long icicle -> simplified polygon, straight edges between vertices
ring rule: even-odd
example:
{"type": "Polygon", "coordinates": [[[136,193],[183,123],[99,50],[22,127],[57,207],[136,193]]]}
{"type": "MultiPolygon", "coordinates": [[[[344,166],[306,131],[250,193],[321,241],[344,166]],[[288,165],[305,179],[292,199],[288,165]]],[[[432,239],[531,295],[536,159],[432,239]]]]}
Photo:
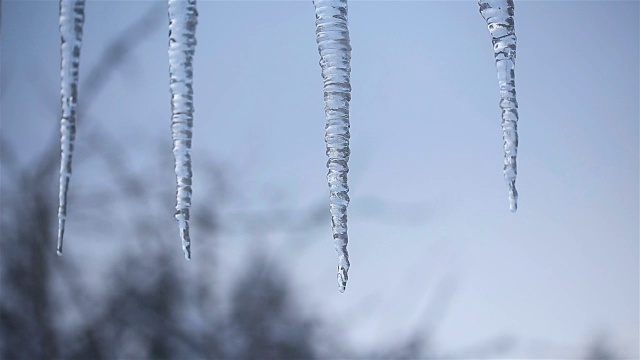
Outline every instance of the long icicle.
{"type": "Polygon", "coordinates": [[[349,202],[347,178],[348,170],[350,129],[349,116],[349,102],[351,98],[350,71],[351,49],[347,24],[347,0],[314,0],[316,20],[316,38],[321,59],[320,63],[324,85],[325,116],[326,120],[325,132],[326,152],[329,159],[327,163],[328,171],[327,177],[330,190],[330,208],[332,219],[332,229],[335,248],[339,255],[337,279],[340,293],[345,291],[350,264],[347,249],[348,240],[347,227],[347,207],[349,202]]]}
{"type": "Polygon", "coordinates": [[[515,78],[516,38],[514,23],[514,5],[513,0],[478,0],[480,13],[487,23],[492,39],[501,99],[500,104],[502,111],[502,120],[504,156],[504,176],[509,188],[509,194],[510,210],[514,213],[517,209],[517,203],[518,193],[516,189],[517,162],[516,162],[518,143],[517,125],[518,121],[518,104],[516,99],[515,78]]]}
{"type": "Polygon", "coordinates": [[[59,7],[59,23],[61,38],[61,126],[61,155],[59,187],[58,230],[57,251],[58,255],[62,255],[67,209],[67,197],[72,168],[72,159],[74,148],[76,129],[76,112],[78,92],[80,56],[84,19],[85,0],[60,0],[59,7]]]}
{"type": "Polygon", "coordinates": [[[172,126],[173,152],[175,160],[175,170],[177,183],[176,198],[176,212],[175,216],[178,221],[183,250],[187,260],[191,259],[191,243],[189,233],[189,223],[192,192],[191,152],[193,115],[193,67],[192,63],[196,44],[195,33],[198,15],[195,0],[168,0],[169,29],[169,58],[170,84],[172,115],[172,126]]]}

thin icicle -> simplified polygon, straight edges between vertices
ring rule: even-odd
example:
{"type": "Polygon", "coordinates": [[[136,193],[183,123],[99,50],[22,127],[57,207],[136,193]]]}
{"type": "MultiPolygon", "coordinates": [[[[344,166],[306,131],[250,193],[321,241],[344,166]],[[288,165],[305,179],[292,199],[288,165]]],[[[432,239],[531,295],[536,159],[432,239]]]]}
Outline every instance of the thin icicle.
{"type": "Polygon", "coordinates": [[[517,126],[518,120],[518,115],[515,85],[516,38],[514,24],[514,5],[513,0],[478,0],[481,14],[486,21],[492,38],[501,98],[500,105],[502,112],[502,123],[504,147],[504,177],[509,189],[510,210],[514,213],[517,209],[517,202],[518,194],[516,188],[517,163],[516,161],[518,142],[517,126]]]}
{"type": "Polygon", "coordinates": [[[349,118],[349,102],[351,98],[350,71],[351,49],[347,24],[347,0],[315,0],[316,28],[316,36],[321,59],[320,63],[324,85],[325,116],[326,120],[325,134],[328,173],[327,177],[330,190],[330,208],[332,219],[332,230],[336,250],[339,256],[337,280],[340,292],[344,292],[348,278],[349,260],[347,249],[348,240],[347,227],[347,207],[349,203],[347,176],[348,170],[350,129],[349,118]]]}
{"type": "Polygon", "coordinates": [[[169,39],[170,85],[172,112],[172,126],[173,152],[175,160],[175,170],[177,183],[176,200],[176,217],[182,242],[182,246],[186,259],[191,259],[191,243],[189,233],[189,224],[192,188],[191,151],[193,116],[193,68],[192,64],[196,43],[195,33],[197,22],[196,0],[168,0],[169,28],[169,39]]]}
{"type": "Polygon", "coordinates": [[[72,171],[72,159],[74,147],[76,130],[76,111],[78,92],[80,53],[83,32],[85,0],[60,0],[59,7],[60,12],[59,22],[61,38],[61,105],[62,109],[61,122],[61,155],[59,187],[58,231],[57,254],[62,255],[67,208],[67,198],[69,183],[72,171]]]}

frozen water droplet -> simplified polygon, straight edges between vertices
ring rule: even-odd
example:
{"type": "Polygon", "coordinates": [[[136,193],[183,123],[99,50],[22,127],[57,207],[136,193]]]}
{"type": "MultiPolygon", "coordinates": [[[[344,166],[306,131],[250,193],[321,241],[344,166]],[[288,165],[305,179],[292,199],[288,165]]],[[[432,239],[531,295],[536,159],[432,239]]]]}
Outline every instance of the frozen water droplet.
{"type": "Polygon", "coordinates": [[[59,185],[58,230],[57,253],[62,255],[67,209],[67,197],[72,168],[72,158],[74,149],[76,129],[76,111],[78,92],[80,53],[83,32],[85,0],[60,0],[59,7],[59,23],[61,38],[61,121],[60,129],[61,133],[61,155],[59,185]]]}
{"type": "Polygon", "coordinates": [[[325,132],[326,152],[329,159],[327,163],[328,171],[327,178],[330,191],[330,207],[332,219],[332,230],[336,250],[339,254],[338,281],[339,290],[344,293],[348,277],[349,259],[347,248],[348,239],[347,228],[347,207],[349,202],[347,178],[348,170],[350,129],[349,116],[349,102],[351,98],[350,71],[351,49],[347,24],[347,0],[314,0],[316,20],[316,38],[320,55],[320,63],[324,85],[325,117],[326,121],[325,132]]]}
{"type": "Polygon", "coordinates": [[[191,258],[191,243],[189,233],[189,222],[192,191],[191,150],[193,118],[193,59],[196,43],[195,33],[197,22],[196,0],[168,0],[169,29],[169,46],[170,84],[172,115],[172,126],[173,152],[175,160],[175,170],[177,182],[176,199],[176,213],[183,250],[187,259],[191,258]]]}
{"type": "Polygon", "coordinates": [[[492,39],[501,99],[503,139],[504,155],[504,177],[509,189],[509,200],[511,212],[516,212],[518,193],[516,188],[518,136],[517,131],[518,116],[515,83],[516,38],[514,24],[514,7],[513,0],[479,0],[479,5],[481,14],[487,23],[492,39]]]}

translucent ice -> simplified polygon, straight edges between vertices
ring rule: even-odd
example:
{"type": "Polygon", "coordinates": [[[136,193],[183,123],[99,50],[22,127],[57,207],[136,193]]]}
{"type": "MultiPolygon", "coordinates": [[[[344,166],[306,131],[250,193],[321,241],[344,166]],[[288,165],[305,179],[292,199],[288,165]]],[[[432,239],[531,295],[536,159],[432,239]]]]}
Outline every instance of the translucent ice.
{"type": "Polygon", "coordinates": [[[192,192],[191,150],[193,117],[193,58],[196,44],[195,33],[197,22],[196,0],[168,0],[169,29],[169,51],[170,89],[171,95],[173,152],[175,160],[175,170],[177,183],[176,200],[176,212],[175,216],[178,221],[183,250],[187,259],[191,258],[191,243],[189,233],[189,223],[192,192]]]}
{"type": "Polygon", "coordinates": [[[326,152],[329,159],[327,163],[328,171],[327,179],[330,190],[330,208],[332,219],[332,229],[335,248],[339,255],[337,280],[340,292],[344,292],[348,278],[349,260],[347,249],[348,240],[347,227],[347,207],[349,202],[347,178],[348,170],[350,129],[349,118],[349,102],[351,98],[350,71],[351,49],[347,24],[347,0],[314,0],[316,20],[316,38],[321,59],[320,63],[324,85],[325,116],[326,120],[325,132],[326,152]]]}
{"type": "Polygon", "coordinates": [[[85,0],[61,0],[59,4],[59,22],[61,38],[61,105],[62,109],[61,122],[61,155],[59,187],[58,231],[57,254],[62,255],[67,209],[67,197],[72,168],[72,159],[74,147],[76,130],[76,112],[78,92],[80,53],[83,32],[85,0]]]}
{"type": "Polygon", "coordinates": [[[518,193],[516,189],[517,162],[516,162],[518,142],[517,126],[518,120],[518,106],[516,98],[515,79],[516,38],[514,24],[514,7],[513,0],[479,0],[479,5],[481,14],[486,21],[492,38],[501,99],[500,104],[502,111],[502,120],[504,156],[504,177],[509,189],[510,210],[514,213],[517,209],[517,203],[518,193]]]}

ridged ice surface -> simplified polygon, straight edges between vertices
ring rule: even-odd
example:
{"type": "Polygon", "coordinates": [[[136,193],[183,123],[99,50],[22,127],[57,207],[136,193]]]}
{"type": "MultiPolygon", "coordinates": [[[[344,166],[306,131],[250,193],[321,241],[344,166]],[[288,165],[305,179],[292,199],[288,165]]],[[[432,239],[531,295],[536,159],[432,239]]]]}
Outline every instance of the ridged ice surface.
{"type": "Polygon", "coordinates": [[[516,188],[517,162],[516,162],[518,142],[517,126],[518,120],[518,104],[516,99],[515,78],[516,38],[514,26],[514,7],[513,0],[496,0],[484,1],[480,0],[479,5],[481,14],[486,21],[492,38],[501,99],[500,104],[502,111],[502,123],[504,147],[504,178],[508,185],[510,208],[512,212],[516,212],[518,194],[516,188]]]}
{"type": "Polygon", "coordinates": [[[85,0],[61,0],[59,6],[59,22],[61,38],[61,121],[61,155],[59,187],[58,231],[57,254],[62,255],[67,209],[67,197],[72,168],[72,159],[74,147],[76,130],[76,112],[78,92],[80,54],[83,31],[85,0]]]}
{"type": "Polygon", "coordinates": [[[193,102],[193,59],[196,43],[195,33],[197,22],[196,0],[168,0],[169,30],[170,91],[171,92],[173,153],[175,160],[175,170],[177,183],[176,198],[176,212],[175,216],[178,222],[183,251],[187,259],[191,259],[191,244],[189,232],[189,222],[192,191],[191,151],[193,116],[194,109],[193,102]]]}
{"type": "Polygon", "coordinates": [[[342,0],[314,0],[316,19],[316,34],[324,83],[325,116],[326,120],[325,132],[326,152],[329,159],[327,163],[328,171],[327,179],[330,190],[330,208],[332,219],[332,229],[335,248],[339,255],[337,280],[340,292],[344,292],[348,278],[349,260],[347,249],[348,240],[347,227],[347,207],[349,203],[347,177],[348,171],[350,129],[349,118],[349,102],[351,98],[350,71],[351,49],[347,24],[347,0],[342,0]]]}

